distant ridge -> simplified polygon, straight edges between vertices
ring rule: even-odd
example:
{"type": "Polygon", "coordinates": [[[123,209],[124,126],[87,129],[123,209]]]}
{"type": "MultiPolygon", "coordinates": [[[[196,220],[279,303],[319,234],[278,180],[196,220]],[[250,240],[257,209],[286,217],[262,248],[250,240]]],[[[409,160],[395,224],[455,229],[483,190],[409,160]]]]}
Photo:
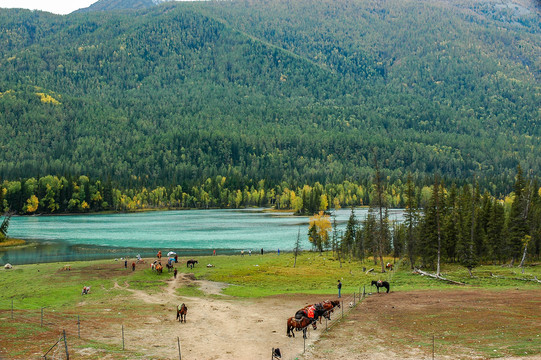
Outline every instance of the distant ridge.
{"type": "Polygon", "coordinates": [[[74,13],[96,12],[101,11],[128,10],[126,9],[140,9],[149,8],[164,2],[172,1],[174,0],[100,0],[86,8],[84,8],[74,11],[74,13]]]}

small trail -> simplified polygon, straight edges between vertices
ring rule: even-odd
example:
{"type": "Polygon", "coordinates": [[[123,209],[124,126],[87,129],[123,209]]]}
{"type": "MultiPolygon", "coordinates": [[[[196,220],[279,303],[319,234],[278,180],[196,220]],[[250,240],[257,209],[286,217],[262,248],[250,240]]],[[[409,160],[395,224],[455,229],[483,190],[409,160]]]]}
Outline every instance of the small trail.
{"type": "Polygon", "coordinates": [[[212,282],[204,280],[195,280],[194,274],[184,273],[179,273],[176,278],[170,278],[163,281],[167,283],[167,286],[158,294],[149,294],[143,290],[131,289],[129,283],[125,282],[123,287],[117,282],[114,283],[114,288],[127,291],[133,294],[136,298],[148,303],[155,304],[170,304],[179,302],[182,299],[196,299],[200,302],[200,299],[177,295],[176,290],[183,286],[194,286],[200,289],[206,295],[217,295],[226,297],[222,294],[222,290],[228,286],[228,284],[222,283],[212,282]]]}

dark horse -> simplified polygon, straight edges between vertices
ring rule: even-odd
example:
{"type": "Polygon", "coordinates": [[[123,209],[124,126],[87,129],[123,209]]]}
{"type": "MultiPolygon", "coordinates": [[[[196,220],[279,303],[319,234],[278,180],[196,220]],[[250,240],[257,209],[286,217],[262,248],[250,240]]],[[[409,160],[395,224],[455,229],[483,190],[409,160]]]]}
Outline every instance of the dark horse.
{"type": "Polygon", "coordinates": [[[168,272],[169,272],[173,271],[174,267],[175,266],[169,263],[167,263],[166,266],[168,270],[168,272]]]}
{"type": "Polygon", "coordinates": [[[177,307],[177,317],[176,317],[182,324],[183,320],[186,324],[186,319],[187,309],[186,305],[183,303],[177,307]]]}
{"type": "MultiPolygon", "coordinates": [[[[325,317],[330,321],[330,315],[334,310],[335,306],[336,308],[340,308],[340,301],[336,300],[337,301],[330,301],[328,300],[321,303],[324,309],[325,309],[325,313],[322,315],[325,317]]],[[[321,323],[321,318],[320,321],[321,323]]]]}
{"type": "Polygon", "coordinates": [[[377,281],[373,280],[371,283],[371,286],[375,285],[377,287],[377,291],[379,294],[379,289],[380,287],[384,287],[388,290],[385,292],[389,293],[390,289],[390,285],[387,281],[383,281],[379,280],[377,281]]]}
{"type": "Polygon", "coordinates": [[[290,317],[287,321],[287,336],[290,337],[295,337],[293,330],[299,331],[303,330],[303,338],[307,339],[306,338],[307,327],[311,324],[315,323],[316,322],[315,318],[309,318],[304,316],[300,319],[296,319],[295,317],[290,317]]]}
{"type": "Polygon", "coordinates": [[[197,265],[198,261],[196,260],[191,259],[187,261],[187,267],[193,268],[196,263],[197,265]]]}
{"type": "Polygon", "coordinates": [[[319,318],[323,316],[327,317],[329,320],[329,316],[322,302],[317,304],[309,305],[297,311],[295,315],[295,319],[300,320],[304,317],[315,320],[312,324],[315,331],[318,328],[316,323],[319,318]]]}

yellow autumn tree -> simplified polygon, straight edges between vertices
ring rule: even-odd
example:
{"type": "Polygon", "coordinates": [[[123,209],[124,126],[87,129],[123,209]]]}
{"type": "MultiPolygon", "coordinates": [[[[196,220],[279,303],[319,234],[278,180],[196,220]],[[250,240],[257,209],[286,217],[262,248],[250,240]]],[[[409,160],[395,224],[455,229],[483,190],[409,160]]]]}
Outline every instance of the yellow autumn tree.
{"type": "Polygon", "coordinates": [[[38,199],[35,195],[31,195],[29,199],[27,199],[27,203],[24,207],[23,210],[27,213],[31,213],[35,212],[38,208],[39,204],[39,200],[38,199]]]}
{"type": "Polygon", "coordinates": [[[310,218],[309,239],[318,250],[323,252],[323,248],[327,246],[329,242],[329,232],[332,228],[330,220],[330,216],[326,214],[322,211],[321,211],[310,218]]]}

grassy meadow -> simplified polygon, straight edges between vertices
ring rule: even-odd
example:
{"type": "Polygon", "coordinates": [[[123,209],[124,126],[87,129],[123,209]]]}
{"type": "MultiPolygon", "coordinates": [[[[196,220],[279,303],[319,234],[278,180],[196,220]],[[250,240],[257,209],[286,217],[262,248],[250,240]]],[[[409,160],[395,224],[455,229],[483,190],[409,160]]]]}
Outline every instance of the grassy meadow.
{"type": "MultiPolygon", "coordinates": [[[[28,358],[28,354],[43,353],[54,342],[58,329],[69,328],[71,345],[80,349],[96,348],[96,354],[84,358],[99,358],[106,353],[113,353],[118,359],[144,358],[145,354],[123,350],[118,339],[113,346],[110,340],[93,336],[106,328],[109,332],[121,323],[129,323],[134,312],[142,316],[155,317],[156,312],[166,311],[162,306],[143,303],[132,297],[130,291],[143,291],[151,296],[161,296],[173,274],[166,271],[159,275],[150,270],[149,263],[155,259],[146,259],[146,264],[138,264],[133,272],[131,268],[132,258],[128,262],[128,269],[124,268],[124,261],[105,260],[65,263],[49,263],[14,266],[12,270],[0,269],[0,356],[18,359],[28,358]],[[86,336],[76,340],[79,315],[85,325],[86,336]],[[91,296],[81,296],[82,286],[91,286],[91,296]],[[40,325],[40,310],[45,312],[45,323],[40,325]],[[72,270],[63,270],[69,264],[72,270]]],[[[512,291],[539,293],[541,283],[529,280],[541,277],[541,265],[531,264],[524,269],[487,265],[474,269],[474,278],[470,278],[467,270],[457,265],[443,265],[442,272],[445,277],[466,284],[456,285],[412,273],[407,263],[398,261],[393,272],[382,273],[370,258],[363,262],[346,260],[341,262],[330,252],[320,253],[304,252],[295,260],[293,253],[275,253],[227,256],[223,255],[200,257],[194,269],[186,268],[186,258],[179,259],[177,266],[179,273],[190,273],[198,280],[202,279],[228,284],[223,291],[227,298],[234,301],[278,295],[292,297],[301,294],[321,295],[330,298],[337,295],[336,283],[339,278],[343,283],[342,294],[347,297],[365,287],[367,292],[375,292],[375,288],[369,285],[372,280],[386,280],[390,282],[392,295],[413,291],[434,290],[450,294],[461,292],[466,295],[481,289],[500,294],[512,291]],[[367,273],[364,269],[375,269],[367,273]]],[[[532,335],[534,340],[517,341],[524,336],[517,332],[495,333],[489,331],[485,337],[503,344],[518,347],[514,354],[541,354],[540,338],[532,335]]],[[[443,309],[430,313],[411,313],[405,308],[397,314],[402,314],[404,321],[393,325],[396,329],[407,329],[407,324],[414,324],[411,318],[427,322],[426,318],[444,321],[446,333],[459,333],[460,322],[453,330],[453,316],[443,309]]],[[[502,321],[509,324],[507,328],[524,329],[524,316],[531,317],[531,305],[527,301],[522,308],[509,309],[510,317],[505,316],[507,309],[500,310],[502,321]]],[[[203,298],[211,296],[195,286],[183,286],[176,289],[178,295],[203,298]]],[[[347,315],[354,321],[356,314],[347,315]]],[[[367,322],[363,317],[359,324],[367,322]]]]}
{"type": "MultiPolygon", "coordinates": [[[[319,253],[303,252],[295,261],[293,253],[276,253],[227,256],[220,255],[196,258],[199,262],[194,269],[185,268],[185,259],[179,259],[177,266],[179,273],[193,273],[196,278],[231,284],[223,291],[227,295],[244,298],[286,294],[322,294],[332,295],[337,293],[336,285],[339,278],[343,283],[342,294],[357,292],[365,285],[367,293],[376,289],[369,286],[371,281],[379,279],[390,281],[392,291],[427,290],[431,289],[452,290],[469,289],[476,287],[495,290],[520,288],[525,290],[541,288],[541,283],[527,280],[541,277],[541,265],[526,266],[524,270],[496,265],[484,265],[474,269],[471,279],[467,270],[459,265],[447,264],[442,267],[442,276],[467,284],[460,286],[414,274],[407,263],[397,262],[394,272],[381,273],[380,266],[374,264],[371,258],[363,262],[346,260],[341,262],[330,252],[319,253]],[[375,270],[367,273],[362,268],[375,270]],[[207,263],[215,266],[206,267],[207,263]]],[[[50,263],[15,266],[13,270],[0,270],[0,309],[11,309],[11,299],[15,301],[19,309],[33,309],[43,307],[59,309],[71,305],[80,300],[82,286],[92,286],[93,301],[102,301],[118,291],[113,284],[129,282],[131,288],[145,291],[151,294],[156,293],[166,286],[165,279],[172,277],[172,273],[154,274],[148,264],[138,264],[134,273],[129,265],[125,270],[123,261],[106,260],[69,263],[71,270],[62,270],[66,263],[50,263]]],[[[181,289],[179,295],[196,296],[200,294],[197,289],[181,289]]],[[[393,258],[384,261],[393,262],[393,258]]]]}

